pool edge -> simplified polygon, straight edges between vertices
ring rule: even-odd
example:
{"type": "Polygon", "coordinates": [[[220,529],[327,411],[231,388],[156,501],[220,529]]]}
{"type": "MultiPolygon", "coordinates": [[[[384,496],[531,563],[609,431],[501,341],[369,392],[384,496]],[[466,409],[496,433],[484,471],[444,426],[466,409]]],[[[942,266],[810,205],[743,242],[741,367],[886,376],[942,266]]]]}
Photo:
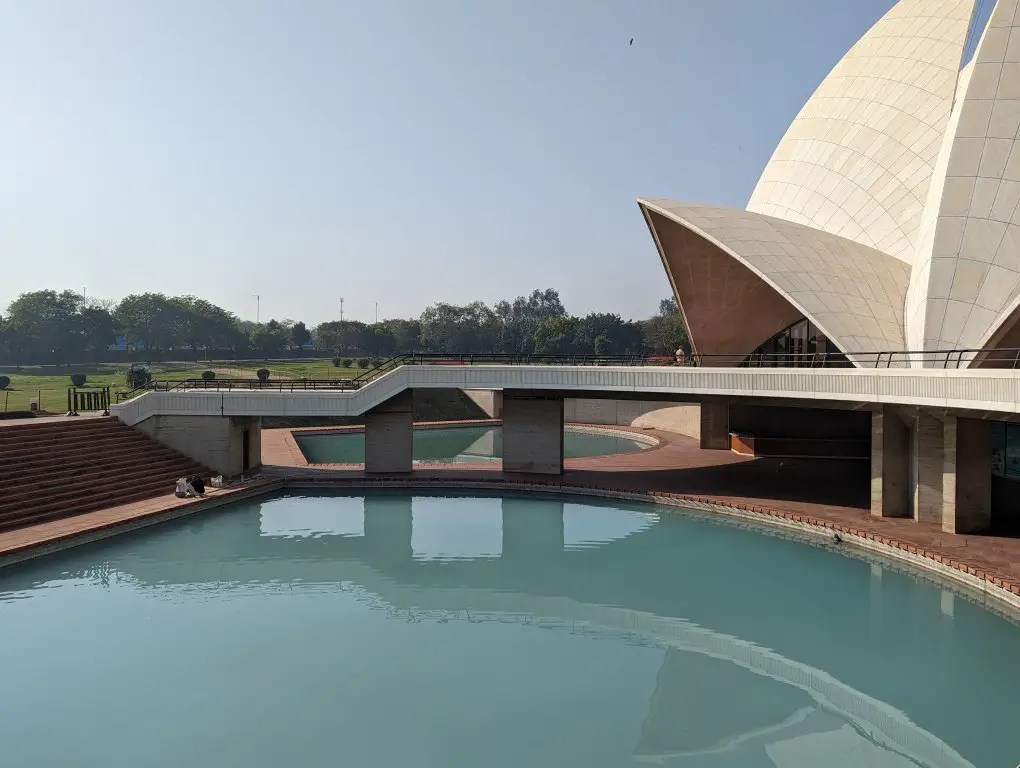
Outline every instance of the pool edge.
{"type": "Polygon", "coordinates": [[[421,477],[337,478],[280,477],[265,479],[214,497],[182,504],[172,497],[166,498],[165,507],[112,523],[104,522],[69,533],[56,534],[45,541],[0,553],[0,568],[226,505],[289,489],[328,489],[353,491],[383,488],[415,490],[425,489],[498,492],[503,491],[600,498],[642,502],[747,521],[762,527],[788,531],[824,544],[833,544],[838,533],[840,545],[900,563],[994,601],[1012,613],[1020,615],[1020,585],[935,551],[831,521],[815,519],[802,514],[752,505],[728,505],[702,497],[654,491],[638,492],[593,486],[567,485],[554,482],[518,481],[498,479],[430,478],[421,477]]]}

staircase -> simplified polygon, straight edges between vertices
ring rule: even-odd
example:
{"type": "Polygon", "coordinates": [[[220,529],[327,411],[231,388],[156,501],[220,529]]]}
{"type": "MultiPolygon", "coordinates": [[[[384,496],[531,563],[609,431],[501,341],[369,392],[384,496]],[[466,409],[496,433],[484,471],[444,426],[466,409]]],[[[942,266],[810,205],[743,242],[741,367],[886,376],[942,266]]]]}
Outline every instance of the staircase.
{"type": "Polygon", "coordinates": [[[207,476],[212,472],[113,418],[83,418],[0,426],[0,530],[15,528],[172,493],[176,478],[197,473],[207,476]]]}

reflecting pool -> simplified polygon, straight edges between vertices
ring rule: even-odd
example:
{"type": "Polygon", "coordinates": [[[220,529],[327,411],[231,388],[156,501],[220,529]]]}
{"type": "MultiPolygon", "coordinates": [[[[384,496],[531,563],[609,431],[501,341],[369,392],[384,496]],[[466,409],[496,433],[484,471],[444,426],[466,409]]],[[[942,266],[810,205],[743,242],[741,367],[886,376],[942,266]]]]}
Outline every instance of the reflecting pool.
{"type": "Polygon", "coordinates": [[[1020,628],[959,596],[891,569],[789,539],[636,504],[544,497],[373,496],[268,496],[0,570],[0,737],[4,766],[124,766],[433,766],[439,768],[667,765],[807,767],[1011,766],[1020,760],[1020,628]]]}
{"type": "MultiPolygon", "coordinates": [[[[450,428],[415,428],[413,435],[413,456],[416,463],[454,463],[499,461],[502,457],[502,427],[454,427],[450,428]]],[[[627,436],[624,432],[592,432],[566,427],[564,431],[564,458],[581,458],[635,452],[652,447],[655,443],[653,439],[627,436]]],[[[365,456],[364,434],[360,432],[295,435],[296,442],[309,463],[363,463],[365,456]]]]}

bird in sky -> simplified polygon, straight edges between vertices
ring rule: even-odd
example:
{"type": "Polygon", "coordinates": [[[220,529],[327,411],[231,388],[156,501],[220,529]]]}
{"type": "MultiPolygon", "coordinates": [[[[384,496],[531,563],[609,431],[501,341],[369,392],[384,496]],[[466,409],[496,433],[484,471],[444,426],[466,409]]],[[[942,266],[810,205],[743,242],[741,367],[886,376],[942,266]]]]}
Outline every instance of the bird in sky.
{"type": "Polygon", "coordinates": [[[630,38],[629,45],[630,46],[632,46],[634,41],[634,38],[630,38]]]}

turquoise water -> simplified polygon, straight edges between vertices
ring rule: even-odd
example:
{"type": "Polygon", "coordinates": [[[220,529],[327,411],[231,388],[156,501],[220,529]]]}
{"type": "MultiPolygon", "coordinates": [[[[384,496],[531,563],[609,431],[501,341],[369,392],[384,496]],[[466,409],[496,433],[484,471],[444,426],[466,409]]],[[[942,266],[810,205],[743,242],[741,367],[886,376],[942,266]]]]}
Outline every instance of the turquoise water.
{"type": "MultiPolygon", "coordinates": [[[[458,427],[454,428],[416,429],[413,434],[413,455],[415,461],[453,463],[487,461],[499,461],[502,456],[502,429],[498,427],[458,427]]],[[[364,463],[365,444],[363,432],[344,434],[296,436],[299,447],[309,463],[364,463]]],[[[564,432],[564,458],[579,458],[640,451],[649,447],[648,443],[624,436],[583,432],[567,428],[564,432]]]]}
{"type": "Polygon", "coordinates": [[[247,502],[0,570],[0,740],[3,768],[65,766],[107,768],[206,766],[421,766],[438,768],[675,765],[702,767],[1013,766],[1020,761],[1020,629],[960,597],[899,573],[794,541],[679,515],[658,517],[654,507],[534,497],[472,498],[394,495],[282,497],[247,502]]]}

